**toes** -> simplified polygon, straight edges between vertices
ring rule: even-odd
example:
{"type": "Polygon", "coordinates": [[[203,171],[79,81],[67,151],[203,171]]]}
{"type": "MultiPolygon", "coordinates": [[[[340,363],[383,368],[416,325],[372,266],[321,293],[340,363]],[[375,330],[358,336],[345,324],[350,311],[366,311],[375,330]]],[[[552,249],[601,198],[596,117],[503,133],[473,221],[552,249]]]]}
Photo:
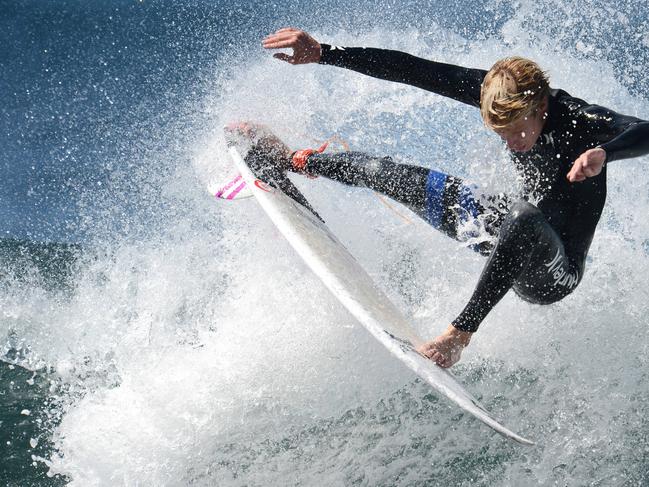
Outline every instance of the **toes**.
{"type": "Polygon", "coordinates": [[[237,134],[245,136],[249,136],[249,135],[252,130],[250,123],[245,121],[241,121],[237,122],[231,122],[225,126],[225,131],[233,134],[237,134]]]}
{"type": "Polygon", "coordinates": [[[443,353],[436,348],[432,345],[424,345],[417,349],[417,352],[423,356],[431,360],[441,367],[444,368],[448,368],[452,366],[454,362],[451,357],[447,354],[443,353]]]}

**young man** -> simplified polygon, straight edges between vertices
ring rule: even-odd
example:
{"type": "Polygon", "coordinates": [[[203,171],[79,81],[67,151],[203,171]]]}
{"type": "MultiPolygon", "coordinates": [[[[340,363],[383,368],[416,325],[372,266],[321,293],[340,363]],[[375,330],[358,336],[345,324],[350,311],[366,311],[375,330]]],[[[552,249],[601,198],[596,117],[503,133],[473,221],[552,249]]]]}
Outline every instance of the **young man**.
{"type": "Polygon", "coordinates": [[[389,157],[380,158],[356,152],[329,155],[310,150],[291,153],[277,138],[267,135],[251,157],[281,159],[289,170],[327,177],[347,184],[368,187],[400,201],[431,224],[453,238],[462,240],[482,234],[493,237],[479,242],[472,247],[489,257],[475,290],[464,310],[440,336],[420,347],[419,351],[443,367],[450,367],[460,359],[461,352],[488,313],[511,288],[525,301],[540,304],[551,304],[570,294],[582,279],[585,261],[606,198],[606,162],[649,154],[649,122],[616,113],[604,107],[589,104],[561,90],[550,89],[546,74],[533,62],[523,58],[509,58],[499,61],[488,71],[467,68],[421,59],[405,53],[383,49],[336,47],[319,43],[304,31],[289,28],[280,30],[264,39],[263,46],[268,49],[291,48],[294,54],[276,53],[274,57],[292,64],[319,63],[347,68],[370,76],[411,85],[457,100],[480,109],[484,122],[504,140],[524,181],[524,193],[518,201],[502,196],[479,198],[458,178],[421,167],[394,163],[389,157]]]}

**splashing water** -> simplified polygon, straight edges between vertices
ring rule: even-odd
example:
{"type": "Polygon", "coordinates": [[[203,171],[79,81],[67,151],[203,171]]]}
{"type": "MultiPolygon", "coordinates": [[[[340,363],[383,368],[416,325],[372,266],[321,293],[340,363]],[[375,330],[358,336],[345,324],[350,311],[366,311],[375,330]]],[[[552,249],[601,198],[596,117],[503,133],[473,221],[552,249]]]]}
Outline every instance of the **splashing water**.
{"type": "MultiPolygon", "coordinates": [[[[216,62],[200,74],[198,95],[188,98],[182,113],[195,113],[183,124],[161,125],[128,166],[122,157],[111,158],[109,185],[81,192],[79,210],[86,240],[64,289],[49,289],[36,278],[9,276],[0,289],[0,335],[16,363],[51,378],[59,417],[45,434],[54,446],[42,462],[75,485],[641,485],[649,481],[646,371],[649,258],[645,158],[616,162],[609,167],[609,199],[591,249],[585,279],[576,292],[553,307],[532,306],[508,295],[487,318],[455,372],[468,388],[505,423],[539,443],[529,450],[508,443],[431,392],[373,341],[305,267],[251,199],[233,203],[214,202],[204,189],[209,179],[230,170],[220,128],[231,120],[250,119],[267,123],[291,146],[300,149],[337,134],[354,149],[375,152],[463,176],[490,190],[509,189],[516,179],[498,140],[482,127],[478,111],[414,88],[383,82],[333,67],[284,65],[254,47],[261,36],[280,26],[260,4],[258,26],[221,38],[216,62]],[[242,35],[241,49],[231,43],[242,35]]],[[[548,70],[553,84],[579,97],[645,119],[649,111],[646,82],[639,67],[645,65],[647,19],[634,14],[641,2],[625,2],[616,10],[600,1],[544,2],[489,2],[478,22],[469,7],[453,6],[442,19],[435,3],[364,2],[354,9],[331,2],[316,8],[296,2],[280,12],[279,19],[309,25],[309,14],[329,12],[336,21],[320,23],[311,33],[322,42],[392,48],[447,62],[485,68],[504,55],[522,53],[548,70]],[[619,43],[622,35],[638,40],[633,46],[619,43]]],[[[409,317],[423,336],[434,336],[448,324],[470,296],[484,260],[417,219],[401,219],[367,192],[326,181],[295,178],[295,182],[377,282],[409,317]]]]}

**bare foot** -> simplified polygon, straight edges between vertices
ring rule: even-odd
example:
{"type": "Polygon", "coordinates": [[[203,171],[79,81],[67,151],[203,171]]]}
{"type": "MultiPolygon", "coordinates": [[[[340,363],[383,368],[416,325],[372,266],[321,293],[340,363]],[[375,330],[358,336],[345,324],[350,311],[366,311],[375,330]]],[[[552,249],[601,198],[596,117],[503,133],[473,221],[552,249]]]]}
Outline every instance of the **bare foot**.
{"type": "Polygon", "coordinates": [[[259,138],[270,131],[268,127],[265,125],[250,121],[239,121],[235,122],[231,122],[224,127],[224,131],[229,135],[237,135],[248,139],[253,142],[257,142],[259,138]]]}
{"type": "Polygon", "coordinates": [[[267,126],[247,121],[232,123],[226,126],[224,130],[228,136],[238,136],[249,140],[256,149],[262,154],[274,160],[284,162],[288,160],[291,153],[290,148],[270,130],[267,126]]]}
{"type": "Polygon", "coordinates": [[[459,330],[450,324],[445,331],[439,336],[433,340],[425,343],[416,349],[422,355],[432,360],[442,367],[446,368],[450,367],[459,361],[463,350],[469,343],[473,333],[459,330]]]}

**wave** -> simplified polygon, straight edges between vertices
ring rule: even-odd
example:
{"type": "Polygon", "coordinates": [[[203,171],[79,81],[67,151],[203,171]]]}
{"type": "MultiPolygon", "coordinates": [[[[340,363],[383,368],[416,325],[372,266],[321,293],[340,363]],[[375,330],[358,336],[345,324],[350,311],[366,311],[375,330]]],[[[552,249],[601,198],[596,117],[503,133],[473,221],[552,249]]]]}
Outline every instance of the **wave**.
{"type": "MultiPolygon", "coordinates": [[[[483,128],[477,111],[416,89],[370,79],[332,67],[283,65],[254,49],[253,40],[286,22],[301,21],[320,39],[338,44],[382,46],[454,63],[482,67],[511,52],[532,57],[550,72],[553,84],[577,96],[637,116],[649,113],[645,80],[629,67],[644,55],[631,46],[619,57],[615,50],[625,36],[635,36],[644,24],[630,13],[642,5],[630,1],[617,9],[590,0],[570,7],[548,0],[540,2],[472,4],[472,21],[466,5],[451,5],[442,17],[439,3],[368,1],[352,7],[331,1],[317,7],[297,1],[275,13],[258,3],[255,23],[243,32],[245,53],[227,39],[217,46],[219,61],[200,80],[205,91],[185,105],[183,113],[199,113],[174,126],[152,124],[131,166],[122,157],[105,161],[110,176],[81,195],[80,215],[86,238],[81,248],[5,240],[0,246],[0,256],[13,270],[0,288],[0,335],[30,351],[17,362],[58,381],[61,418],[47,433],[55,446],[43,463],[75,485],[314,485],[414,485],[441,482],[457,485],[529,485],[646,482],[646,340],[647,291],[643,276],[649,271],[646,158],[617,162],[609,168],[609,199],[594,241],[583,283],[575,294],[550,307],[531,306],[508,295],[487,319],[455,372],[473,393],[511,427],[538,441],[538,447],[526,450],[510,445],[434,396],[367,336],[309,272],[250,199],[228,205],[214,201],[204,189],[208,181],[230,170],[220,126],[235,119],[254,119],[271,125],[292,147],[306,147],[336,134],[358,150],[369,150],[467,177],[487,188],[508,189],[516,180],[500,142],[483,128]],[[621,30],[612,33],[604,20],[613,17],[621,30]]],[[[364,190],[345,188],[328,181],[296,178],[295,182],[384,290],[405,311],[423,336],[434,336],[463,308],[484,261],[415,218],[402,219],[364,190]]],[[[183,31],[183,42],[192,41],[191,32],[183,31]]]]}

